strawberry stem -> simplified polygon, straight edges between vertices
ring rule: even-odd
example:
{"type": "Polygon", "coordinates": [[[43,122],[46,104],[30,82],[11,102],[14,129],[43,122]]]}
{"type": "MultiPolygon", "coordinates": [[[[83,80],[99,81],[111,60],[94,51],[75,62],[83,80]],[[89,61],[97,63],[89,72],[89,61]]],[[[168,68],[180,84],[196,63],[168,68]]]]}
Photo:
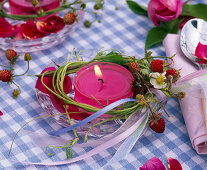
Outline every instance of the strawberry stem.
{"type": "Polygon", "coordinates": [[[2,67],[12,68],[14,66],[9,66],[1,65],[0,63],[1,68],[2,67]]]}
{"type": "Polygon", "coordinates": [[[25,126],[31,122],[40,118],[48,117],[62,115],[65,113],[60,113],[60,114],[46,115],[35,118],[25,123],[16,133],[12,141],[9,151],[8,155],[9,157],[14,143],[14,141],[17,135],[25,126]]]}
{"type": "Polygon", "coordinates": [[[162,108],[168,117],[170,117],[168,113],[164,107],[159,101],[158,99],[157,102],[162,108]]]}
{"type": "Polygon", "coordinates": [[[11,82],[16,86],[17,86],[17,87],[19,91],[20,94],[21,92],[21,90],[19,85],[18,85],[13,81],[11,82]]]}
{"type": "Polygon", "coordinates": [[[23,76],[29,71],[29,61],[27,61],[27,71],[26,69],[25,73],[19,75],[15,75],[12,77],[23,76]]]}

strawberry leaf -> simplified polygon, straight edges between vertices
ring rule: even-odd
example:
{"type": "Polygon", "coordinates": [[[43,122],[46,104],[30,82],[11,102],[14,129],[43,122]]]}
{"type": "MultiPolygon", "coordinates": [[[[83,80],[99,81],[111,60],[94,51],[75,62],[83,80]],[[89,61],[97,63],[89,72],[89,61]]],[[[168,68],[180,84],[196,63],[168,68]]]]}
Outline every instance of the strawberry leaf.
{"type": "Polygon", "coordinates": [[[73,154],[70,148],[68,147],[66,147],[66,153],[67,159],[69,159],[73,157],[73,154]]]}
{"type": "Polygon", "coordinates": [[[193,5],[188,4],[184,4],[183,7],[182,14],[180,15],[185,16],[190,16],[203,19],[207,21],[207,5],[205,4],[199,4],[201,3],[193,5]]]}
{"type": "Polygon", "coordinates": [[[129,8],[136,14],[141,15],[148,16],[147,10],[148,9],[144,7],[131,0],[128,0],[126,1],[129,8]]]}
{"type": "Polygon", "coordinates": [[[103,63],[104,62],[108,62],[115,63],[121,65],[122,65],[126,63],[128,63],[128,61],[126,61],[122,55],[113,51],[109,53],[105,56],[107,57],[102,58],[103,63]]]}

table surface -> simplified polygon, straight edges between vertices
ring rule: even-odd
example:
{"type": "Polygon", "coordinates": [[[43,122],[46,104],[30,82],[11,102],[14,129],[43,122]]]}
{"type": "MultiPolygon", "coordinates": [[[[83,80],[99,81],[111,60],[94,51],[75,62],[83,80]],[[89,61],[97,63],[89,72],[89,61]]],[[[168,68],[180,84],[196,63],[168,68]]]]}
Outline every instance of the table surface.
{"type": "MultiPolygon", "coordinates": [[[[10,86],[5,83],[0,83],[0,109],[4,114],[0,119],[0,169],[89,169],[100,169],[113,156],[116,151],[117,147],[110,148],[94,156],[73,164],[49,167],[39,166],[26,166],[19,164],[17,166],[13,160],[38,162],[43,161],[56,161],[65,160],[66,156],[64,150],[57,150],[56,155],[52,157],[48,157],[44,148],[40,148],[34,145],[25,132],[20,132],[15,141],[11,156],[8,157],[9,148],[13,138],[18,129],[33,118],[44,115],[44,111],[38,103],[35,92],[36,77],[23,76],[14,79],[21,86],[22,92],[20,96],[16,99],[12,99],[12,92],[15,87],[12,85],[10,86]]],[[[128,7],[123,3],[118,11],[114,11],[114,6],[111,1],[106,3],[102,23],[94,23],[90,29],[86,29],[82,25],[69,37],[62,43],[50,49],[31,53],[32,58],[30,70],[28,74],[38,74],[53,60],[60,57],[67,57],[73,48],[80,49],[98,49],[102,47],[106,49],[111,48],[122,50],[136,54],[140,56],[144,56],[144,43],[148,31],[153,25],[151,21],[145,17],[136,15],[130,11],[128,7]]],[[[149,129],[138,141],[126,158],[107,167],[106,169],[137,169],[145,163],[149,159],[155,156],[161,159],[166,167],[167,164],[165,156],[175,158],[179,160],[184,170],[191,169],[199,170],[207,167],[206,161],[207,155],[198,155],[192,147],[186,128],[177,99],[169,99],[166,108],[169,113],[175,117],[175,121],[172,123],[166,121],[166,128],[164,134],[159,134],[155,133],[149,129]]],[[[32,121],[25,129],[38,132],[47,133],[62,127],[56,123],[53,118],[45,118],[32,121]]],[[[23,61],[22,54],[16,65],[15,72],[20,73],[26,69],[26,65],[23,61]]],[[[164,48],[160,45],[151,49],[154,55],[165,55],[164,48]]],[[[5,64],[9,64],[5,59],[4,52],[0,50],[0,63],[5,64]]],[[[140,3],[148,3],[148,1],[136,0],[140,3]]],[[[87,17],[92,17],[88,13],[87,17]]]]}

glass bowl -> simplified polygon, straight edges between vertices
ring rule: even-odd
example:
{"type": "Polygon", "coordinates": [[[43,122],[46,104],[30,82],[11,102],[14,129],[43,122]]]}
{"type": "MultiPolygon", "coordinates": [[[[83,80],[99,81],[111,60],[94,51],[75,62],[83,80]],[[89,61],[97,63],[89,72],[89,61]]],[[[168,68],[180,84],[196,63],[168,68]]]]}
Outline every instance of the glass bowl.
{"type": "MultiPolygon", "coordinates": [[[[61,113],[54,104],[49,95],[42,92],[37,89],[36,90],[36,95],[39,102],[42,108],[49,114],[54,115],[53,117],[57,123],[64,127],[66,127],[70,126],[68,120],[67,116],[63,114],[58,116],[55,114],[59,114],[61,113]]],[[[114,120],[103,123],[92,128],[93,129],[89,132],[88,136],[98,137],[102,137],[106,135],[110,134],[116,131],[124,122],[124,120],[121,120],[117,119],[119,120],[114,120]]],[[[80,127],[76,129],[77,133],[82,136],[84,136],[89,129],[94,125],[101,122],[107,119],[104,117],[99,117],[80,127]]],[[[97,54],[97,50],[85,50],[80,54],[80,58],[84,59],[84,61],[88,61],[92,59],[97,54]]],[[[167,97],[162,92],[157,90],[158,91],[153,91],[157,98],[164,107],[167,101],[167,97]]],[[[62,57],[49,64],[48,67],[58,67],[55,65],[63,65],[67,60],[67,58],[63,57],[62,57]]],[[[152,104],[152,108],[156,108],[155,112],[162,112],[162,107],[161,109],[160,105],[156,105],[152,104]]],[[[74,97],[74,90],[72,86],[72,91],[67,95],[72,98],[74,97]]],[[[72,123],[74,124],[80,121],[78,120],[72,119],[72,123]]],[[[70,76],[73,82],[74,76],[76,74],[70,74],[70,76]]],[[[74,59],[77,57],[73,56],[71,61],[75,61],[74,59]]],[[[140,109],[139,111],[141,116],[143,110],[140,109]]],[[[145,113],[150,111],[146,110],[145,113]]]]}
{"type": "MultiPolygon", "coordinates": [[[[66,39],[66,37],[70,36],[80,24],[83,19],[84,15],[84,11],[78,10],[77,11],[77,17],[78,21],[71,25],[65,25],[65,27],[63,29],[56,33],[52,33],[47,35],[47,36],[41,38],[29,40],[25,39],[21,40],[15,40],[11,38],[0,38],[0,47],[2,50],[13,49],[17,52],[31,52],[43,50],[50,48],[62,42],[66,39]]],[[[6,19],[9,23],[13,25],[20,24],[24,23],[26,21],[11,20],[13,19],[6,18],[6,19]]],[[[3,7],[8,13],[9,10],[9,6],[8,2],[6,2],[3,7]]],[[[63,10],[57,14],[58,16],[63,17],[67,10],[63,10]]]]}

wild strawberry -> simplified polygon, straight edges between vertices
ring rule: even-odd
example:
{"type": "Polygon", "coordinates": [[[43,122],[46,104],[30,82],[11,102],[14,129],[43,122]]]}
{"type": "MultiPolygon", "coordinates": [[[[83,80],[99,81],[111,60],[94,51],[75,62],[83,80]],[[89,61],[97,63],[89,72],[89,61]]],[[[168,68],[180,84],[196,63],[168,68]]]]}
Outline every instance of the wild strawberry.
{"type": "Polygon", "coordinates": [[[7,49],[6,52],[6,56],[9,61],[11,61],[17,58],[17,54],[14,50],[10,49],[7,49]]]}
{"type": "Polygon", "coordinates": [[[4,82],[9,82],[10,81],[12,77],[12,73],[8,70],[4,69],[5,70],[0,70],[0,80],[4,82]]]}
{"type": "Polygon", "coordinates": [[[177,74],[176,70],[172,69],[168,69],[170,70],[167,70],[165,76],[168,77],[170,75],[174,77],[177,77],[178,76],[178,72],[177,74]]]}
{"type": "Polygon", "coordinates": [[[159,60],[153,60],[150,64],[150,68],[153,72],[157,72],[162,73],[163,71],[163,61],[158,59],[159,60]]]}
{"type": "Polygon", "coordinates": [[[15,89],[12,94],[13,94],[13,97],[16,98],[19,96],[20,92],[18,89],[15,89]]]}
{"type": "Polygon", "coordinates": [[[185,92],[178,92],[178,99],[180,100],[184,98],[186,94],[185,92]]]}
{"type": "Polygon", "coordinates": [[[25,61],[29,61],[33,59],[32,58],[29,53],[25,53],[24,58],[25,61]]]}
{"type": "Polygon", "coordinates": [[[85,20],[87,21],[84,21],[84,25],[86,28],[90,28],[91,26],[91,22],[89,20],[85,20]]]}
{"type": "Polygon", "coordinates": [[[75,17],[74,13],[70,12],[65,14],[63,19],[65,24],[71,25],[72,24],[75,22],[76,16],[75,17]]]}
{"type": "Polygon", "coordinates": [[[152,114],[154,115],[150,117],[149,123],[149,127],[154,131],[158,133],[163,133],[165,129],[165,123],[164,119],[161,117],[161,114],[152,114]]]}
{"type": "Polygon", "coordinates": [[[128,65],[130,71],[133,72],[141,70],[140,69],[139,65],[135,62],[130,62],[128,65]]]}

